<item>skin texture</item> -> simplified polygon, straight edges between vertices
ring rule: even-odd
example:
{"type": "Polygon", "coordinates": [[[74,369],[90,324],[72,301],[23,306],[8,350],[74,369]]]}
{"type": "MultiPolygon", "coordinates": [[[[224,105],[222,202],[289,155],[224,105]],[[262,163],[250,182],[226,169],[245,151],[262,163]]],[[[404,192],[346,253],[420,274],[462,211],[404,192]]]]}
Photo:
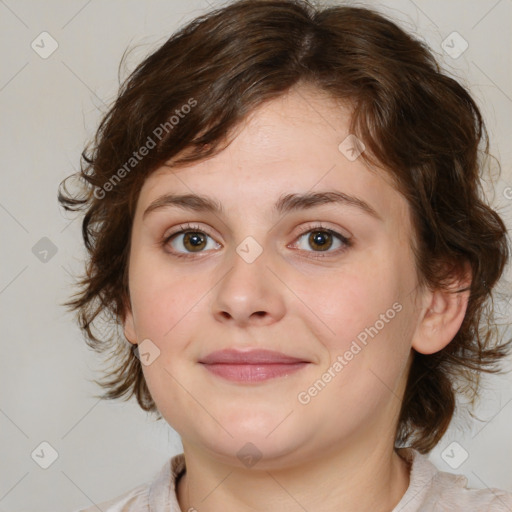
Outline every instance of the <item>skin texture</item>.
{"type": "Polygon", "coordinates": [[[239,128],[229,147],[210,159],[179,169],[163,167],[150,174],[141,190],[133,224],[129,272],[130,304],[124,327],[126,338],[133,344],[148,339],[159,348],[159,356],[142,370],[159,411],[182,438],[187,470],[177,487],[181,510],[221,511],[270,510],[389,511],[397,504],[409,485],[409,469],[393,449],[398,415],[413,348],[422,353],[434,353],[449,343],[461,325],[469,296],[419,288],[411,246],[413,234],[407,200],[392,187],[384,171],[369,170],[361,157],[352,162],[337,148],[349,134],[349,109],[309,87],[301,86],[255,109],[239,128]],[[230,382],[211,374],[197,361],[213,351],[227,348],[266,348],[311,361],[305,368],[291,375],[248,385],[230,382]],[[281,215],[273,214],[272,205],[284,194],[325,191],[334,190],[354,195],[369,203],[382,219],[377,219],[350,205],[326,204],[281,215]],[[402,308],[307,405],[298,402],[298,393],[308,390],[365,329],[371,326],[397,302],[402,308]],[[224,207],[224,215],[166,207],[142,217],[147,206],[164,193],[194,193],[216,198],[224,207]],[[341,252],[342,243],[333,236],[330,250],[321,251],[307,239],[319,223],[350,239],[351,245],[341,252]],[[163,239],[188,221],[208,236],[201,252],[194,252],[181,234],[165,244],[163,239]],[[264,252],[249,264],[235,250],[250,235],[264,252]],[[245,467],[236,454],[248,441],[256,447],[262,458],[252,467],[245,467]],[[192,256],[188,259],[175,256],[172,251],[192,256]]]}

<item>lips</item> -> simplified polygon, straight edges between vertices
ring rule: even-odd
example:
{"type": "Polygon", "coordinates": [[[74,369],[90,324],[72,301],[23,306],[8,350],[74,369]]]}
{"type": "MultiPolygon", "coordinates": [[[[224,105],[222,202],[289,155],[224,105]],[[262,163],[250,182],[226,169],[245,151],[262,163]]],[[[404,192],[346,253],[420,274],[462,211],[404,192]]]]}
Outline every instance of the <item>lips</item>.
{"type": "Polygon", "coordinates": [[[255,383],[274,378],[287,376],[307,366],[311,362],[303,359],[286,355],[279,352],[258,349],[243,352],[230,349],[213,352],[199,361],[207,371],[226,380],[233,381],[240,383],[255,383]]]}
{"type": "Polygon", "coordinates": [[[216,351],[211,353],[207,356],[198,362],[205,364],[252,364],[257,365],[280,364],[293,364],[306,362],[310,362],[300,358],[289,356],[279,352],[260,349],[243,352],[231,349],[216,351]]]}

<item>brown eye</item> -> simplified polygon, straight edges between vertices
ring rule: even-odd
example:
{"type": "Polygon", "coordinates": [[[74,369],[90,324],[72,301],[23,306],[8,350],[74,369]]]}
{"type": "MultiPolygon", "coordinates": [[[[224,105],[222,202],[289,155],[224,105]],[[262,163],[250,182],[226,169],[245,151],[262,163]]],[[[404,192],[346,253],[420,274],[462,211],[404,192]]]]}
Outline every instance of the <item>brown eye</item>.
{"type": "Polygon", "coordinates": [[[321,251],[326,251],[332,246],[333,242],[333,238],[332,234],[326,231],[311,231],[308,238],[308,242],[312,248],[316,248],[321,251]]]}
{"type": "Polygon", "coordinates": [[[221,247],[211,237],[202,231],[189,229],[184,229],[167,237],[164,242],[165,247],[170,247],[169,252],[173,253],[178,256],[186,256],[193,253],[198,253],[205,252],[206,249],[216,248],[221,247]]]}
{"type": "Polygon", "coordinates": [[[205,247],[206,243],[206,238],[203,233],[197,232],[185,232],[183,239],[183,246],[188,250],[192,252],[197,252],[201,250],[205,247]]]}
{"type": "Polygon", "coordinates": [[[353,245],[350,239],[345,237],[336,231],[320,226],[316,226],[300,235],[293,246],[307,253],[314,257],[323,257],[324,255],[318,253],[325,253],[325,256],[333,256],[343,252],[353,245]]]}

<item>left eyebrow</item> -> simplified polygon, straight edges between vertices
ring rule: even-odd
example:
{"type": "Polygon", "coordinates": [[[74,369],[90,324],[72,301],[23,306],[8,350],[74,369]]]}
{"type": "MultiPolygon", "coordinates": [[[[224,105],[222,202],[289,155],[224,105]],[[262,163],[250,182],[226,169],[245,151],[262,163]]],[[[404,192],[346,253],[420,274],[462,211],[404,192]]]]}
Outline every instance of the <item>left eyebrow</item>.
{"type": "MultiPolygon", "coordinates": [[[[325,204],[340,204],[357,208],[379,220],[383,220],[382,218],[372,206],[360,198],[337,191],[324,191],[320,192],[297,194],[289,194],[281,196],[275,204],[272,210],[277,214],[282,215],[294,211],[309,209],[325,204]]],[[[223,215],[224,211],[222,204],[218,201],[210,197],[196,194],[166,194],[159,197],[149,205],[143,214],[143,219],[150,213],[163,208],[170,207],[175,207],[187,210],[207,212],[211,212],[220,216],[223,215]]]]}
{"type": "Polygon", "coordinates": [[[298,194],[288,194],[280,197],[273,208],[278,214],[283,214],[294,211],[313,208],[323,204],[340,204],[357,208],[379,220],[383,220],[376,210],[369,204],[360,198],[338,191],[325,191],[321,192],[298,194]]]}

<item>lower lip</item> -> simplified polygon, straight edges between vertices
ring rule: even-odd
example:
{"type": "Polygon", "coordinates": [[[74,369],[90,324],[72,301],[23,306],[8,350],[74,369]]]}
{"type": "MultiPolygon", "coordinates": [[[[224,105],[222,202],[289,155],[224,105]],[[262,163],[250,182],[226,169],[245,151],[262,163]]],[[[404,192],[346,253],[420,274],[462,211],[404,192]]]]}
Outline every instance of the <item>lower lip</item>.
{"type": "Polygon", "coordinates": [[[310,363],[304,362],[288,364],[229,364],[225,363],[211,364],[202,364],[206,369],[212,373],[223,378],[231,381],[244,382],[259,382],[274,378],[285,376],[297,372],[310,363]]]}

